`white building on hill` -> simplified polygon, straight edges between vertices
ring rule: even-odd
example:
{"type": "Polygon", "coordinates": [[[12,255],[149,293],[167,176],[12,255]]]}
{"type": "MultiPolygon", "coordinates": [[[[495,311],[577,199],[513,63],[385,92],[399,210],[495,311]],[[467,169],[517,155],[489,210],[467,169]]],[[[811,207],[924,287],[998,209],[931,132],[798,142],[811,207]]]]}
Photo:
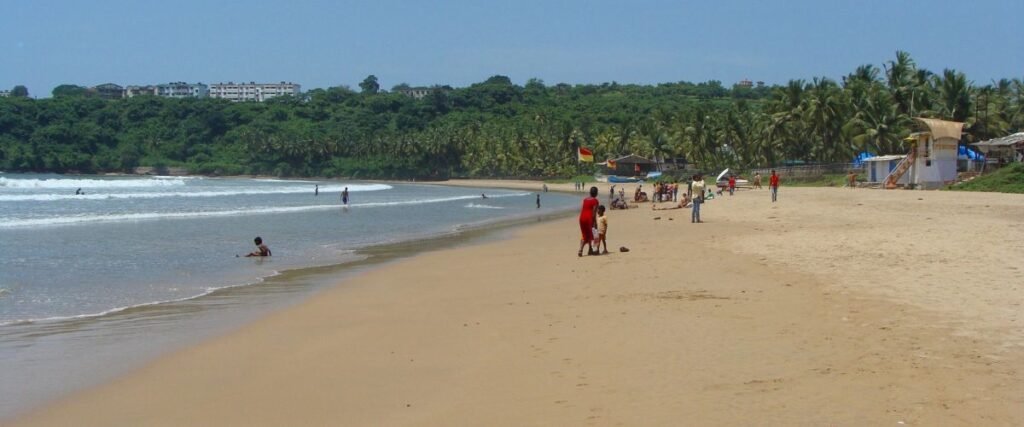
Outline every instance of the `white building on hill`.
{"type": "Polygon", "coordinates": [[[229,82],[227,83],[218,83],[210,85],[209,90],[209,96],[213,98],[218,98],[225,99],[236,102],[247,101],[261,102],[275,97],[288,95],[297,96],[300,94],[300,85],[289,82],[271,83],[237,83],[229,82]]]}
{"type": "Polygon", "coordinates": [[[209,92],[207,85],[201,83],[191,84],[183,82],[173,82],[171,83],[156,85],[156,95],[161,97],[182,98],[187,98],[191,97],[198,98],[204,98],[208,96],[209,92]]]}

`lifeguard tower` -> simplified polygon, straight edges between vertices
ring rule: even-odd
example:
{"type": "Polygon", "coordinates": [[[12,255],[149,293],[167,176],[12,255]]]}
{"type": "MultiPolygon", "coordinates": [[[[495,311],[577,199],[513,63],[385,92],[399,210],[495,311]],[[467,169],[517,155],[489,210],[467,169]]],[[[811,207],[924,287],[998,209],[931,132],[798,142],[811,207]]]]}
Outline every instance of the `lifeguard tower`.
{"type": "Polygon", "coordinates": [[[884,188],[893,189],[903,185],[907,188],[934,189],[953,182],[957,179],[958,147],[962,131],[963,123],[934,119],[914,118],[923,130],[912,134],[903,140],[911,145],[909,152],[890,172],[883,182],[884,188]]]}

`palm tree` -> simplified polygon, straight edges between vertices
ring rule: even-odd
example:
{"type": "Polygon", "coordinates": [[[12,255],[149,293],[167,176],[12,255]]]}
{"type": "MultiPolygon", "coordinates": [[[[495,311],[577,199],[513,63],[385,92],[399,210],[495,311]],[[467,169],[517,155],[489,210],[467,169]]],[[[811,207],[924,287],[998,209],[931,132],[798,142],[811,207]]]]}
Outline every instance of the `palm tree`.
{"type": "Polygon", "coordinates": [[[889,61],[885,67],[886,73],[886,80],[889,90],[898,106],[900,112],[909,116],[914,116],[915,112],[915,90],[914,92],[915,82],[914,75],[916,71],[916,67],[908,52],[902,51],[897,51],[895,61],[889,61]]]}
{"type": "Polygon", "coordinates": [[[949,119],[960,122],[966,122],[971,112],[971,86],[963,73],[949,69],[945,69],[941,77],[938,76],[934,77],[935,85],[938,89],[941,102],[939,106],[942,116],[949,119]]]}

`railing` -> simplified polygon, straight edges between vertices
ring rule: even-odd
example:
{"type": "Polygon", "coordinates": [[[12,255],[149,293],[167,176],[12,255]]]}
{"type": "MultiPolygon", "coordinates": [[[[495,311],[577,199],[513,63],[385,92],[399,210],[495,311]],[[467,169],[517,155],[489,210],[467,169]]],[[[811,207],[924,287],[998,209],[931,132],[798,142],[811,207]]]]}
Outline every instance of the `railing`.
{"type": "Polygon", "coordinates": [[[900,161],[897,165],[886,177],[883,181],[885,188],[890,189],[896,188],[899,180],[909,169],[916,159],[916,150],[912,149],[907,156],[900,161]]]}
{"type": "Polygon", "coordinates": [[[764,168],[752,169],[750,172],[751,175],[758,173],[764,176],[769,176],[774,169],[779,175],[792,178],[808,178],[819,177],[826,174],[844,174],[851,171],[860,172],[864,170],[864,164],[846,163],[838,163],[836,164],[822,164],[791,166],[782,166],[770,168],[764,168]]]}

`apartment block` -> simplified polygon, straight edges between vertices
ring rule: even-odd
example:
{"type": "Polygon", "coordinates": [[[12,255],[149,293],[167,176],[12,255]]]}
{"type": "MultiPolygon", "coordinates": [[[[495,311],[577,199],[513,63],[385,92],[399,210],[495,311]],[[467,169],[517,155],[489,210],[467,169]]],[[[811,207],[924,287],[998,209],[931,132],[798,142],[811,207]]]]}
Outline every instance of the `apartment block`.
{"type": "Polygon", "coordinates": [[[211,84],[209,88],[209,97],[225,99],[235,102],[250,101],[261,102],[275,97],[288,95],[297,96],[300,94],[300,85],[289,82],[271,83],[239,83],[230,82],[226,83],[221,83],[211,84]]]}
{"type": "Polygon", "coordinates": [[[171,83],[156,85],[156,95],[161,97],[182,98],[205,98],[210,94],[207,85],[201,83],[191,84],[183,82],[173,82],[171,83]]]}

